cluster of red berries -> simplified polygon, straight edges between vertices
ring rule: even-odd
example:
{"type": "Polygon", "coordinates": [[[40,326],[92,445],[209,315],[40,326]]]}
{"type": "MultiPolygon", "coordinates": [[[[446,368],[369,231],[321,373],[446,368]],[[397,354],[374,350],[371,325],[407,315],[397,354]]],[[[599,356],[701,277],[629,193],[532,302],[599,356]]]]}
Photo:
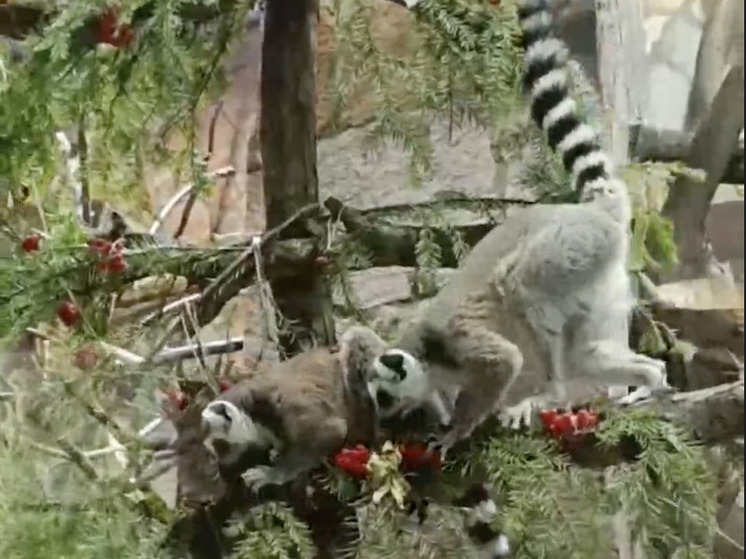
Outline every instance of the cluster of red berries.
{"type": "MultiPolygon", "coordinates": [[[[171,408],[181,411],[184,411],[189,404],[189,399],[185,393],[173,387],[170,387],[165,390],[165,396],[171,408]]],[[[225,379],[219,379],[218,384],[220,393],[225,392],[233,386],[232,382],[225,379]]]]}
{"type": "MultiPolygon", "coordinates": [[[[442,468],[441,457],[439,452],[428,449],[424,444],[410,444],[398,448],[401,456],[400,469],[406,473],[421,470],[425,468],[438,471],[442,468]]],[[[336,467],[352,477],[363,480],[368,474],[367,465],[371,455],[370,450],[361,444],[353,448],[344,448],[335,455],[333,460],[336,467]]]]}
{"type": "Polygon", "coordinates": [[[119,23],[119,10],[115,7],[111,7],[98,17],[94,31],[96,42],[100,44],[108,44],[116,48],[122,48],[128,46],[134,38],[135,34],[131,26],[119,23]]]}
{"type": "Polygon", "coordinates": [[[595,411],[584,409],[577,409],[569,411],[565,411],[560,409],[549,409],[540,412],[540,419],[546,431],[555,439],[567,441],[576,441],[592,432],[599,423],[600,419],[599,414],[595,411]]]}
{"type": "Polygon", "coordinates": [[[119,241],[113,243],[109,241],[101,239],[92,239],[88,241],[88,246],[90,250],[98,259],[98,270],[105,273],[123,273],[127,270],[127,266],[122,249],[122,245],[119,241]]]}

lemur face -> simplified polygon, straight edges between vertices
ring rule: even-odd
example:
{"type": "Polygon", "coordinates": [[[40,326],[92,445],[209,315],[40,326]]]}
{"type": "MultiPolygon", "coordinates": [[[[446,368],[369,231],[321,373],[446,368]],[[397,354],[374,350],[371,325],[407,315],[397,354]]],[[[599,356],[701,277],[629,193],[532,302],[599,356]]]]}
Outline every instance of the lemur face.
{"type": "Polygon", "coordinates": [[[399,414],[405,414],[429,402],[431,395],[430,384],[425,370],[416,358],[407,352],[397,349],[389,349],[374,361],[373,368],[368,374],[367,383],[367,389],[375,405],[377,413],[381,418],[389,418],[399,414]]]}
{"type": "Polygon", "coordinates": [[[250,416],[231,403],[223,400],[215,400],[206,406],[202,413],[202,429],[205,436],[204,443],[215,455],[214,441],[218,441],[231,447],[244,448],[252,444],[263,446],[266,442],[259,429],[250,416]]]}

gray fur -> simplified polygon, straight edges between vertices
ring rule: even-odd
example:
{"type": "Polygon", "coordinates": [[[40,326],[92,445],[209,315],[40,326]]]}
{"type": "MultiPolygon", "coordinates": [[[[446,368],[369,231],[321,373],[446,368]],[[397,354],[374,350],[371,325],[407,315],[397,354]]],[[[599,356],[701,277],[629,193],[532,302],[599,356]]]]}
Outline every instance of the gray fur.
{"type": "Polygon", "coordinates": [[[353,327],[342,335],[338,354],[326,348],[316,348],[278,364],[266,373],[233,386],[208,405],[203,412],[203,430],[207,444],[219,441],[230,447],[230,452],[220,453],[234,462],[249,449],[262,448],[271,450],[276,455],[271,465],[254,464],[242,474],[247,484],[257,489],[266,484],[281,485],[316,467],[345,444],[368,442],[375,438],[375,419],[366,388],[365,374],[385,347],[385,343],[369,328],[353,327]]]}
{"type": "MultiPolygon", "coordinates": [[[[505,410],[525,398],[563,397],[563,383],[569,376],[604,385],[635,385],[659,389],[667,387],[664,363],[632,352],[628,345],[628,316],[634,303],[626,270],[630,202],[625,184],[614,176],[609,160],[601,150],[591,129],[579,119],[568,91],[565,47],[551,34],[551,14],[546,0],[523,0],[519,7],[526,49],[526,81],[535,121],[547,132],[550,145],[560,153],[578,192],[580,204],[536,205],[518,210],[476,245],[451,282],[403,332],[393,347],[415,356],[427,372],[430,398],[445,393],[454,406],[455,423],[443,442],[445,448],[467,435],[488,415],[497,409],[505,410]],[[510,390],[524,369],[533,381],[516,393],[510,390]]],[[[369,390],[376,391],[382,381],[372,377],[369,390]]],[[[396,389],[388,391],[396,398],[396,389]]]]}

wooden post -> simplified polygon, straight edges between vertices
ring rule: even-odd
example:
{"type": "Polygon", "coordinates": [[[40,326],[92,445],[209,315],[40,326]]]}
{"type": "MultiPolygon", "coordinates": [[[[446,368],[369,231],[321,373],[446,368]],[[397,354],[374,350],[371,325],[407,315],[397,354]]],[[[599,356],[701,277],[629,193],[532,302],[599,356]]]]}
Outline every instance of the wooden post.
{"type": "MultiPolygon", "coordinates": [[[[316,163],[315,25],[317,18],[317,2],[313,0],[270,0],[266,8],[262,54],[261,113],[260,131],[267,229],[275,228],[307,204],[318,202],[318,181],[316,163]]],[[[273,282],[272,288],[279,310],[287,320],[286,329],[280,333],[281,356],[289,357],[315,344],[329,345],[334,343],[334,327],[327,281],[310,260],[306,266],[299,266],[297,277],[273,282]]],[[[299,231],[289,229],[286,236],[298,236],[299,231]]]]}
{"type": "Polygon", "coordinates": [[[609,121],[607,147],[617,165],[623,164],[627,161],[628,127],[632,123],[640,120],[647,101],[648,86],[644,31],[642,23],[642,9],[640,0],[595,0],[598,75],[603,105],[609,121]]]}
{"type": "MultiPolygon", "coordinates": [[[[598,77],[604,111],[608,125],[605,146],[616,165],[624,164],[628,161],[629,125],[641,119],[648,91],[645,37],[642,22],[642,8],[639,0],[595,0],[598,77]]],[[[642,559],[639,548],[633,540],[628,520],[624,513],[618,513],[612,520],[616,549],[619,559],[642,559]]],[[[610,397],[620,396],[627,393],[627,387],[609,387],[608,393],[610,397]]]]}

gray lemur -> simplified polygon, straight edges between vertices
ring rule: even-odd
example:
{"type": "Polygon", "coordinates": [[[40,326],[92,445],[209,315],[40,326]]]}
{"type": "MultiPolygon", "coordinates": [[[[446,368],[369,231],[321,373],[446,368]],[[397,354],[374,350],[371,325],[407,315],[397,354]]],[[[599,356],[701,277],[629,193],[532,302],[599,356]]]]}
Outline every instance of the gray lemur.
{"type": "Polygon", "coordinates": [[[403,413],[424,405],[440,410],[442,423],[452,423],[442,442],[444,450],[471,433],[487,416],[496,411],[529,418],[534,407],[554,397],[563,398],[563,381],[573,378],[601,385],[645,386],[650,391],[668,389],[663,362],[633,352],[628,346],[628,317],[634,304],[626,268],[631,203],[625,183],[614,176],[611,162],[602,151],[593,130],[579,118],[574,100],[568,94],[567,49],[554,35],[550,3],[545,0],[521,0],[518,8],[526,65],[523,83],[530,96],[532,119],[546,132],[549,145],[560,154],[579,197],[579,204],[541,204],[519,209],[476,245],[452,280],[404,330],[392,348],[378,359],[368,378],[368,388],[377,403],[380,417],[403,413]],[[526,394],[526,383],[532,384],[534,393],[526,394]],[[515,383],[525,385],[516,391],[515,383]],[[521,399],[523,404],[510,407],[521,399]]]}
{"type": "Polygon", "coordinates": [[[240,460],[241,456],[263,449],[274,455],[270,465],[252,465],[242,475],[247,484],[257,490],[264,485],[282,485],[319,466],[332,454],[344,446],[371,442],[375,437],[375,418],[373,406],[366,390],[365,374],[372,366],[373,360],[385,350],[385,342],[368,328],[353,326],[341,336],[339,352],[335,353],[326,348],[317,348],[279,363],[265,374],[236,384],[205,407],[202,413],[202,439],[223,465],[240,460]]]}

